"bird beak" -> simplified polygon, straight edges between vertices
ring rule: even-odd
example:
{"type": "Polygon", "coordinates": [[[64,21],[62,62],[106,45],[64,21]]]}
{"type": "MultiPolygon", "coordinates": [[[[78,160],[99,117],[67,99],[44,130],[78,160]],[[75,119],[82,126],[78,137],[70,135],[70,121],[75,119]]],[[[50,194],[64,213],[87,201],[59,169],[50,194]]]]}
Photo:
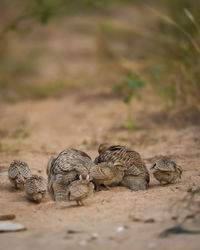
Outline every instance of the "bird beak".
{"type": "Polygon", "coordinates": [[[149,170],[149,171],[151,174],[154,168],[155,170],[156,164],[155,163],[153,164],[152,164],[149,170]]]}

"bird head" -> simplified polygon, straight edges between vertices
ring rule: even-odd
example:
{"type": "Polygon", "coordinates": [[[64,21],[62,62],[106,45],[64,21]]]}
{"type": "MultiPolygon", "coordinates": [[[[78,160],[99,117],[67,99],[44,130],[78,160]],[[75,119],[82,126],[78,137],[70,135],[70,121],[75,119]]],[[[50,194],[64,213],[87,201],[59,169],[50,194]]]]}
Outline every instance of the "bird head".
{"type": "Polygon", "coordinates": [[[99,154],[104,150],[108,148],[110,146],[109,143],[103,143],[99,145],[98,152],[99,154]]]}
{"type": "Polygon", "coordinates": [[[121,171],[123,171],[127,170],[127,166],[126,165],[123,161],[118,160],[114,162],[114,164],[115,168],[116,168],[121,171]]]}
{"type": "Polygon", "coordinates": [[[50,156],[50,158],[48,160],[46,171],[47,176],[50,177],[52,170],[52,168],[56,158],[55,156],[50,156]]]}
{"type": "Polygon", "coordinates": [[[40,203],[43,197],[43,194],[41,193],[36,193],[38,194],[33,194],[33,200],[38,203],[40,203]]]}
{"type": "Polygon", "coordinates": [[[153,172],[153,171],[158,169],[157,162],[154,162],[151,166],[149,170],[151,171],[149,172],[153,172]]]}
{"type": "Polygon", "coordinates": [[[79,176],[80,181],[83,183],[89,183],[91,179],[90,178],[89,174],[84,174],[86,173],[82,174],[79,176]]]}

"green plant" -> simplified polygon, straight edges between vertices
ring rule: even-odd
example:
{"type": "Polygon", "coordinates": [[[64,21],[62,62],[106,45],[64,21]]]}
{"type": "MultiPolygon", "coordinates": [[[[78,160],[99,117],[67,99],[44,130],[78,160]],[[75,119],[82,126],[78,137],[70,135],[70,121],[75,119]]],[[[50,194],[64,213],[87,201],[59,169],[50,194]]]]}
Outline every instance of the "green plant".
{"type": "Polygon", "coordinates": [[[132,102],[135,97],[137,100],[141,100],[142,98],[140,92],[141,90],[146,84],[138,75],[130,72],[127,72],[123,77],[121,82],[113,87],[114,92],[117,93],[121,94],[123,98],[123,102],[127,105],[127,112],[126,127],[129,131],[133,131],[135,127],[135,125],[134,121],[132,117],[132,102]]]}
{"type": "Polygon", "coordinates": [[[148,72],[150,75],[154,86],[157,88],[158,94],[160,98],[165,110],[168,110],[176,104],[176,100],[178,93],[176,84],[174,82],[170,83],[166,80],[166,74],[165,76],[166,68],[162,65],[158,65],[154,66],[151,66],[148,70],[148,72]]]}

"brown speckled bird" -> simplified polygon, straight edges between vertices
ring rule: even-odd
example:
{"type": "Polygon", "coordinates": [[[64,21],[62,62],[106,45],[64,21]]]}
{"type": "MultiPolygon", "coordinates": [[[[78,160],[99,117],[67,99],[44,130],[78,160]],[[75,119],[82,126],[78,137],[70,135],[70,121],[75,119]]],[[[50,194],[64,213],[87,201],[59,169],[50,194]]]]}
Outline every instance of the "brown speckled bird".
{"type": "Polygon", "coordinates": [[[166,157],[161,157],[161,158],[155,161],[150,168],[150,170],[155,178],[156,179],[160,182],[160,184],[164,183],[168,184],[170,183],[174,183],[177,178],[181,178],[182,172],[182,168],[179,166],[173,161],[166,157]]]}
{"type": "Polygon", "coordinates": [[[42,177],[40,176],[34,175],[32,176],[26,180],[25,185],[25,191],[27,196],[30,200],[35,202],[40,203],[41,201],[44,197],[46,193],[47,188],[47,184],[46,180],[42,177]]]}
{"type": "Polygon", "coordinates": [[[124,176],[122,182],[121,180],[121,184],[129,188],[134,191],[140,190],[144,190],[148,187],[149,179],[149,174],[147,169],[144,163],[141,158],[140,154],[135,151],[124,146],[118,145],[114,146],[110,146],[107,144],[101,144],[99,147],[99,156],[95,159],[95,163],[98,164],[102,162],[110,162],[114,163],[118,160],[120,160],[126,164],[127,169],[124,173],[124,176]]]}
{"type": "Polygon", "coordinates": [[[109,185],[114,184],[119,184],[122,180],[124,176],[124,171],[128,169],[127,168],[125,164],[121,161],[116,161],[115,163],[109,162],[110,163],[105,162],[99,163],[101,164],[96,165],[90,169],[90,177],[92,180],[96,185],[96,188],[98,192],[101,184],[102,184],[108,189],[110,189],[109,185]]]}
{"type": "Polygon", "coordinates": [[[23,189],[24,187],[25,181],[32,175],[28,165],[27,163],[19,160],[13,160],[10,165],[8,171],[8,176],[11,183],[16,189],[23,189]]]}
{"type": "Polygon", "coordinates": [[[76,201],[77,203],[77,205],[84,205],[83,200],[84,199],[85,199],[89,196],[94,192],[94,185],[91,181],[90,183],[90,179],[89,175],[84,175],[84,174],[79,176],[80,179],[72,182],[68,187],[68,196],[70,201],[76,201]]]}
{"type": "Polygon", "coordinates": [[[50,194],[55,201],[65,201],[69,200],[68,193],[68,185],[74,181],[79,179],[79,175],[83,174],[88,175],[90,169],[94,164],[89,156],[85,153],[79,150],[73,149],[67,149],[63,151],[56,157],[51,157],[48,164],[47,168],[48,182],[48,190],[50,194]]]}

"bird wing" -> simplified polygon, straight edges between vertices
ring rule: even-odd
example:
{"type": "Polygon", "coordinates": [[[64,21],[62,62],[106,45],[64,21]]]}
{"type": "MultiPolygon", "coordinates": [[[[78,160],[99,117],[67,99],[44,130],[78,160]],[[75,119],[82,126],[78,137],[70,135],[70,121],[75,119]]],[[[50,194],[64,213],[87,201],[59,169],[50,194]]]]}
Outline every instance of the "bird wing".
{"type": "Polygon", "coordinates": [[[19,167],[15,166],[11,168],[10,167],[8,171],[9,177],[13,179],[16,178],[19,172],[18,168],[19,167]]]}
{"type": "Polygon", "coordinates": [[[67,172],[75,170],[81,173],[88,173],[88,170],[93,164],[90,157],[85,153],[81,151],[73,149],[69,149],[62,151],[58,156],[54,163],[54,173],[60,173],[67,172]]]}
{"type": "Polygon", "coordinates": [[[176,163],[171,160],[167,159],[168,160],[163,159],[164,164],[160,165],[162,164],[158,164],[157,169],[161,170],[159,171],[168,172],[175,172],[176,170],[176,163]]]}
{"type": "Polygon", "coordinates": [[[30,175],[32,175],[30,170],[28,166],[26,165],[21,165],[20,167],[20,171],[24,178],[28,178],[32,176],[30,175]]]}
{"type": "Polygon", "coordinates": [[[72,170],[72,171],[67,172],[64,174],[58,174],[56,175],[56,179],[58,182],[59,183],[64,184],[62,185],[67,185],[71,183],[73,181],[77,179],[78,179],[78,177],[77,172],[72,170]]]}
{"type": "Polygon", "coordinates": [[[73,150],[73,151],[78,153],[76,154],[82,155],[80,156],[85,157],[91,160],[91,157],[89,155],[82,151],[75,149],[72,148],[71,150],[73,150]]]}
{"type": "Polygon", "coordinates": [[[91,175],[93,179],[100,180],[105,180],[112,179],[115,175],[114,176],[114,171],[109,167],[107,163],[105,165],[104,161],[103,163],[100,163],[96,166],[92,168],[91,167],[90,175],[91,175]]]}
{"type": "Polygon", "coordinates": [[[88,193],[89,189],[87,185],[79,184],[77,182],[72,184],[75,184],[70,186],[72,187],[69,187],[69,190],[71,197],[77,198],[81,198],[82,197],[88,193]]]}
{"type": "Polygon", "coordinates": [[[111,146],[108,148],[102,151],[99,155],[95,160],[95,163],[107,162],[111,162],[113,163],[118,160],[122,160],[126,165],[128,169],[125,172],[126,175],[138,175],[144,172],[147,172],[146,166],[144,165],[140,155],[139,153],[133,150],[120,145],[114,145],[116,146],[111,146]]]}
{"type": "Polygon", "coordinates": [[[30,180],[29,178],[27,182],[26,183],[26,190],[28,194],[30,194],[37,193],[38,189],[37,185],[36,184],[36,180],[32,178],[30,180]]]}
{"type": "Polygon", "coordinates": [[[124,147],[119,145],[115,145],[117,146],[111,146],[102,151],[99,155],[95,160],[96,165],[97,163],[106,162],[113,162],[113,164],[116,160],[120,160],[120,152],[123,151],[124,147]]]}
{"type": "Polygon", "coordinates": [[[168,166],[169,165],[165,166],[159,166],[156,168],[163,172],[175,172],[175,170],[174,166],[170,165],[168,166]]]}

